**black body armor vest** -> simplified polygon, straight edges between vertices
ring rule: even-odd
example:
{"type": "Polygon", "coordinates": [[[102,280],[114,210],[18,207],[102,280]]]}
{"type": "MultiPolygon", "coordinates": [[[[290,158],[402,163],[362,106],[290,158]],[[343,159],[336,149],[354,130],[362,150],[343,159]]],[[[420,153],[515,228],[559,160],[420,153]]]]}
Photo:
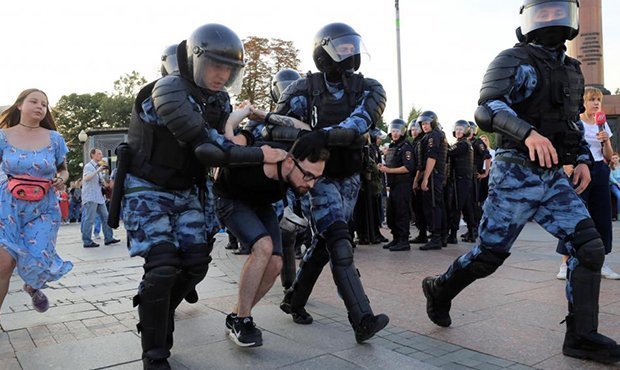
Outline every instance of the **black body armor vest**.
{"type": "MultiPolygon", "coordinates": [[[[306,77],[308,89],[308,111],[306,116],[313,130],[320,129],[338,124],[350,116],[363,92],[364,77],[360,74],[354,74],[348,78],[344,87],[345,92],[340,99],[335,99],[333,95],[329,93],[325,84],[324,76],[321,72],[313,74],[309,72],[306,77]]],[[[331,178],[340,179],[348,177],[362,170],[362,148],[348,148],[339,147],[330,149],[330,157],[326,164],[324,175],[331,178]]]]}
{"type": "Polygon", "coordinates": [[[139,114],[142,110],[141,105],[151,94],[156,81],[143,87],[138,94],[133,107],[128,133],[128,140],[131,156],[131,161],[128,172],[134,175],[164,188],[174,190],[186,190],[195,184],[202,185],[205,171],[195,157],[191,147],[179,143],[167,127],[158,125],[154,123],[147,123],[143,121],[139,114]]]}
{"type": "Polygon", "coordinates": [[[459,155],[450,156],[451,168],[456,178],[471,178],[473,175],[474,153],[471,145],[467,139],[462,139],[453,144],[455,146],[462,147],[466,147],[465,153],[461,153],[463,148],[459,148],[459,155]]]}
{"type": "MultiPolygon", "coordinates": [[[[584,79],[580,67],[580,63],[575,59],[565,56],[563,61],[559,60],[548,52],[532,45],[519,45],[512,49],[517,52],[526,54],[523,64],[530,64],[535,68],[538,79],[536,88],[532,95],[522,102],[510,106],[520,118],[532,124],[540,134],[548,138],[553,144],[557,151],[562,163],[574,163],[582,136],[576,124],[579,120],[579,115],[583,110],[584,79]]],[[[519,144],[501,136],[500,148],[518,148],[519,144]]]]}
{"type": "MultiPolygon", "coordinates": [[[[385,158],[385,163],[387,167],[392,168],[397,168],[403,166],[404,164],[402,157],[403,155],[403,151],[410,151],[412,154],[413,150],[411,145],[403,136],[399,141],[395,143],[391,143],[386,153],[385,158]]],[[[387,180],[388,185],[390,185],[402,182],[411,182],[412,178],[412,174],[410,173],[398,174],[386,174],[387,180]]]]}

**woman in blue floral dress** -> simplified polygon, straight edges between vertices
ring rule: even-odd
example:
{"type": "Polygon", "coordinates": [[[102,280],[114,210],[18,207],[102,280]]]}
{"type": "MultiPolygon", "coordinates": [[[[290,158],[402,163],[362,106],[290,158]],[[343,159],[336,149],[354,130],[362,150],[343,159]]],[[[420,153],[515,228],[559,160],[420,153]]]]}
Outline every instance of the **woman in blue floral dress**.
{"type": "MultiPolygon", "coordinates": [[[[18,199],[10,192],[7,179],[0,181],[0,307],[7,293],[10,278],[15,267],[25,283],[24,289],[32,298],[34,308],[40,312],[46,311],[49,305],[47,298],[40,289],[45,287],[48,282],[57,280],[73,268],[72,262],[64,261],[56,254],[55,246],[61,219],[60,208],[54,192],[51,188],[40,201],[18,199]]],[[[27,89],[20,94],[14,104],[0,115],[0,169],[9,177],[29,176],[51,181],[51,185],[57,187],[66,182],[69,176],[64,158],[68,150],[63,138],[56,130],[56,125],[48,107],[48,100],[46,95],[38,89],[27,89]]]]}

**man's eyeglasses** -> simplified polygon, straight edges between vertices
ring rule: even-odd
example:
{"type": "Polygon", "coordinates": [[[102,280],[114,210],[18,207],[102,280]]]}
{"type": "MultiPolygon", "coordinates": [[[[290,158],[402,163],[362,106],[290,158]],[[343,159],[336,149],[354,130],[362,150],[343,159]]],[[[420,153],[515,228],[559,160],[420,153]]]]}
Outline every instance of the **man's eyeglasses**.
{"type": "Polygon", "coordinates": [[[297,159],[293,158],[292,159],[296,167],[300,170],[303,175],[303,180],[308,182],[314,180],[318,181],[322,176],[323,175],[316,175],[302,168],[297,159]]]}

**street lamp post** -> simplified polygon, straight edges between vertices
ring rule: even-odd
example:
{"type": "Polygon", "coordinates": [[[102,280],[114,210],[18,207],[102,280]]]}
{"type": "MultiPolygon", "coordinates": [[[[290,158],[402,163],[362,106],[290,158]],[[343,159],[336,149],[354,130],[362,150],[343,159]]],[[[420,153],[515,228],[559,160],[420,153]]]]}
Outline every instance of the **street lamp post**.
{"type": "Polygon", "coordinates": [[[399,109],[399,118],[403,120],[402,92],[402,86],[401,63],[400,38],[400,29],[399,6],[399,0],[395,0],[396,20],[396,25],[397,47],[397,60],[398,82],[399,109]]]}

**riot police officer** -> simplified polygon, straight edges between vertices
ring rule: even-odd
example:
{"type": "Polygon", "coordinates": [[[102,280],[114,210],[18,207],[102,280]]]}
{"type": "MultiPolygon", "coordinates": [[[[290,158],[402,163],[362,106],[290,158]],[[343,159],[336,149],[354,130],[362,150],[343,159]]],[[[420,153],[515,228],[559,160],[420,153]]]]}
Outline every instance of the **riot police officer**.
{"type": "Polygon", "coordinates": [[[478,127],[475,123],[470,121],[469,126],[470,131],[469,140],[472,146],[474,155],[473,187],[470,195],[470,199],[465,205],[463,212],[464,212],[468,230],[465,234],[461,235],[462,240],[466,242],[475,242],[477,237],[477,231],[482,213],[482,205],[485,199],[487,191],[482,188],[488,183],[484,180],[488,178],[491,162],[491,156],[487,146],[477,135],[478,131],[478,127]]]}
{"type": "Polygon", "coordinates": [[[437,277],[426,277],[422,283],[427,302],[427,314],[435,324],[448,327],[452,322],[449,313],[452,299],[471,283],[496,271],[510,254],[511,246],[528,220],[533,219],[549,232],[566,243],[570,254],[566,294],[569,304],[563,348],[563,355],[608,363],[620,362],[620,345],[598,332],[599,290],[605,249],[589,213],[577,194],[585,189],[590,181],[589,169],[590,157],[587,145],[576,123],[583,106],[584,79],[577,61],[565,55],[564,42],[577,36],[579,7],[577,0],[550,1],[542,0],[526,0],[521,8],[522,23],[517,32],[520,43],[500,53],[490,65],[485,75],[475,116],[476,121],[485,131],[497,133],[500,139],[489,181],[490,191],[484,206],[478,243],[470,252],[456,259],[447,272],[437,277]],[[573,176],[576,188],[572,187],[562,169],[563,164],[576,165],[573,176]]]}
{"type": "Polygon", "coordinates": [[[410,143],[406,140],[407,124],[401,119],[394,119],[389,126],[389,133],[391,141],[385,157],[385,165],[379,165],[379,170],[387,175],[387,185],[390,190],[388,198],[386,213],[387,219],[387,224],[390,229],[393,236],[392,241],[382,247],[391,251],[401,251],[410,250],[409,240],[408,242],[411,217],[410,201],[411,203],[411,191],[413,180],[413,173],[415,170],[413,159],[413,148],[410,143]]]}
{"type": "MultiPolygon", "coordinates": [[[[422,194],[419,188],[419,182],[421,179],[416,180],[414,175],[414,182],[412,188],[412,193],[411,206],[415,225],[419,231],[418,235],[414,238],[409,240],[410,243],[419,244],[424,244],[428,242],[427,233],[427,224],[424,210],[422,194]]],[[[424,136],[424,132],[415,118],[409,123],[408,132],[412,139],[411,141],[414,152],[413,159],[416,172],[420,162],[420,144],[424,136]]]]}
{"type": "Polygon", "coordinates": [[[431,238],[427,243],[419,247],[420,250],[424,250],[441,249],[443,245],[443,239],[448,235],[442,235],[447,229],[444,224],[445,220],[444,209],[444,187],[448,144],[445,135],[439,126],[437,115],[431,111],[425,111],[416,119],[425,134],[419,146],[419,156],[420,160],[414,186],[418,186],[422,193],[425,216],[427,222],[428,228],[431,232],[431,238]]]}
{"type": "Polygon", "coordinates": [[[161,60],[161,73],[162,77],[171,74],[179,72],[176,53],[178,44],[173,44],[166,47],[162,53],[161,60]]]}
{"type": "Polygon", "coordinates": [[[228,92],[240,87],[244,64],[243,43],[232,30],[220,24],[207,24],[195,30],[188,40],[182,42],[177,49],[178,73],[172,73],[143,87],[139,92],[134,105],[128,135],[128,144],[120,149],[123,166],[119,165],[116,181],[123,186],[124,194],[114,197],[117,202],[122,198],[123,221],[128,234],[131,256],[140,256],[145,259],[143,279],[133,303],[138,307],[139,320],[138,329],[141,334],[143,368],[170,369],[167,359],[173,344],[174,312],[182,300],[206,276],[212,245],[208,243],[205,231],[205,217],[199,199],[198,186],[205,184],[205,167],[247,163],[278,162],[287,155],[282,149],[238,147],[217,132],[232,118],[228,92]]]}
{"type": "Polygon", "coordinates": [[[331,23],[320,29],[314,39],[313,59],[320,73],[309,73],[303,78],[294,82],[282,94],[276,112],[300,119],[311,125],[317,142],[327,140],[331,149],[324,176],[310,192],[312,211],[318,234],[310,250],[304,257],[293,286],[286,295],[281,305],[282,311],[292,314],[295,322],[307,324],[312,322],[312,318],[304,308],[312,289],[324,266],[329,262],[335,283],[347,309],[357,342],[363,342],[385,327],[389,320],[385,314],[374,315],[353,261],[352,239],[348,225],[357,197],[360,185],[359,173],[362,165],[362,147],[366,141],[363,136],[380,118],[385,106],[385,91],[380,83],[356,73],[360,65],[363,44],[360,35],[351,27],[342,23],[331,23]]]}
{"type": "Polygon", "coordinates": [[[448,157],[451,164],[449,176],[446,188],[446,193],[448,201],[446,205],[449,233],[447,243],[454,244],[458,243],[456,235],[459,227],[462,211],[464,206],[469,200],[472,185],[473,165],[473,150],[467,138],[469,133],[469,125],[467,121],[463,120],[459,120],[454,123],[453,135],[458,141],[448,149],[448,157]]]}

